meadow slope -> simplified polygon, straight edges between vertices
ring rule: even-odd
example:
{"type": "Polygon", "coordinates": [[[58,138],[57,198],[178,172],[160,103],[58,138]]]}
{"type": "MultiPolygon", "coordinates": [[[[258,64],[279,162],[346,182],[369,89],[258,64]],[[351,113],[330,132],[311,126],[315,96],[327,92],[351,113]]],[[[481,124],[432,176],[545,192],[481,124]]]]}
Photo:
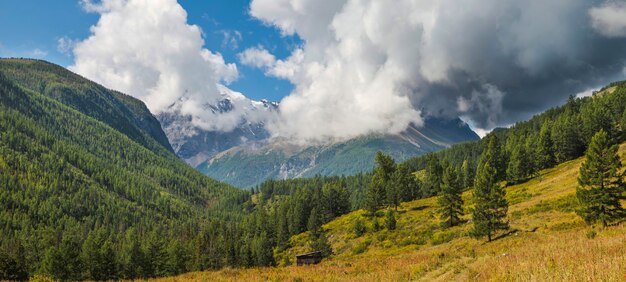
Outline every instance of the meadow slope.
{"type": "MultiPolygon", "coordinates": [[[[336,255],[317,265],[304,267],[290,266],[244,269],[228,269],[212,272],[198,272],[162,279],[158,281],[622,281],[626,280],[626,224],[618,224],[605,229],[587,226],[574,212],[577,206],[575,191],[579,167],[584,159],[580,158],[540,172],[538,176],[527,182],[507,188],[507,197],[510,205],[508,218],[511,226],[511,231],[499,235],[495,241],[489,243],[466,236],[472,224],[468,223],[449,229],[440,229],[436,211],[436,198],[432,198],[403,203],[398,212],[398,229],[390,231],[383,228],[375,232],[372,227],[375,219],[384,227],[384,216],[367,218],[362,210],[345,215],[324,225],[336,255]],[[366,222],[369,231],[359,238],[354,234],[352,226],[359,216],[366,222]]],[[[291,263],[295,254],[308,250],[308,232],[291,237],[291,248],[281,253],[275,253],[280,264],[291,263]]],[[[466,215],[470,204],[471,190],[464,193],[466,215]]],[[[626,143],[619,148],[622,161],[626,160],[626,143]]]]}

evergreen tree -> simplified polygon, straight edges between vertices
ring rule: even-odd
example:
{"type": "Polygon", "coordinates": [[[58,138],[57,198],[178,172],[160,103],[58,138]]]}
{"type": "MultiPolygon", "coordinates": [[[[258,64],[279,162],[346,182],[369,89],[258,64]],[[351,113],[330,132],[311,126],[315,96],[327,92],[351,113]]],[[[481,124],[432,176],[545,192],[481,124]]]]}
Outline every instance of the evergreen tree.
{"type": "Polygon", "coordinates": [[[56,247],[52,246],[45,253],[41,265],[41,272],[55,279],[61,280],[66,278],[63,277],[67,276],[67,271],[63,264],[63,259],[61,254],[56,247]]]}
{"type": "Polygon", "coordinates": [[[309,231],[314,232],[318,232],[322,227],[322,222],[319,215],[318,208],[314,207],[310,214],[308,221],[307,227],[309,231]]]}
{"type": "Polygon", "coordinates": [[[552,131],[552,138],[554,146],[555,158],[560,163],[579,157],[583,151],[583,143],[581,142],[580,131],[578,127],[579,122],[576,116],[565,113],[558,117],[553,126],[552,131]]]}
{"type": "Polygon", "coordinates": [[[626,109],[625,109],[622,115],[620,122],[620,128],[622,132],[622,140],[626,140],[626,109]]]}
{"type": "Polygon", "coordinates": [[[551,131],[552,124],[549,119],[542,124],[539,135],[539,140],[538,144],[536,157],[539,169],[543,169],[548,168],[554,166],[555,162],[554,151],[554,145],[552,140],[551,131]]]}
{"type": "Polygon", "coordinates": [[[504,221],[508,210],[508,203],[505,198],[505,189],[498,183],[497,174],[503,168],[497,169],[501,162],[498,139],[495,135],[491,135],[487,149],[482,153],[475,180],[473,198],[475,206],[472,210],[472,218],[474,226],[471,234],[476,237],[486,236],[490,242],[493,235],[496,231],[508,228],[508,222],[504,221]]]}
{"type": "Polygon", "coordinates": [[[442,190],[438,199],[439,208],[438,211],[444,227],[451,227],[460,223],[460,217],[463,213],[462,205],[464,204],[461,196],[462,188],[459,180],[457,176],[456,171],[452,166],[448,166],[444,171],[441,188],[442,190]]]}
{"type": "Polygon", "coordinates": [[[608,135],[604,130],[600,130],[593,137],[586,154],[586,159],[580,169],[578,181],[577,196],[581,204],[581,208],[576,212],[589,224],[601,222],[605,228],[609,223],[623,217],[626,215],[625,211],[621,205],[620,200],[624,198],[623,194],[625,189],[622,181],[624,176],[620,159],[617,153],[618,149],[618,145],[611,145],[608,135]]]}
{"type": "MultiPolygon", "coordinates": [[[[86,274],[87,279],[94,280],[104,280],[101,255],[100,248],[104,242],[102,233],[90,232],[86,239],[83,243],[81,251],[81,256],[84,266],[86,274]]],[[[50,256],[55,256],[55,254],[51,252],[50,256]]]]}
{"type": "Polygon", "coordinates": [[[387,211],[385,221],[385,225],[388,230],[395,230],[397,222],[395,216],[395,212],[391,209],[387,211]]]}
{"type": "Polygon", "coordinates": [[[83,267],[82,263],[80,259],[80,252],[81,246],[79,242],[77,237],[73,235],[67,235],[63,237],[60,247],[58,251],[61,257],[62,268],[65,274],[57,278],[64,280],[72,280],[74,281],[82,279],[82,273],[83,267]]]}
{"type": "Polygon", "coordinates": [[[315,251],[320,251],[323,258],[329,257],[333,253],[332,248],[324,231],[322,230],[319,232],[311,234],[311,238],[310,245],[311,249],[315,251]]]}
{"type": "MultiPolygon", "coordinates": [[[[505,180],[506,176],[506,160],[503,154],[501,144],[499,139],[496,134],[489,134],[485,139],[486,147],[480,157],[478,166],[484,165],[486,163],[490,164],[491,168],[496,172],[494,176],[497,181],[505,180]]],[[[478,175],[478,168],[477,173],[478,175]]]]}
{"type": "Polygon", "coordinates": [[[443,169],[436,155],[430,153],[427,157],[427,161],[426,165],[425,172],[426,173],[422,188],[422,197],[430,197],[436,195],[440,192],[440,187],[443,169]]]}
{"type": "Polygon", "coordinates": [[[387,191],[391,185],[390,180],[396,166],[395,163],[391,157],[379,151],[376,155],[376,161],[377,167],[374,169],[374,173],[368,187],[368,191],[366,195],[366,208],[373,213],[388,203],[387,198],[387,191]]]}
{"type": "Polygon", "coordinates": [[[267,232],[263,231],[262,233],[258,235],[255,239],[253,243],[253,253],[256,258],[256,265],[263,266],[270,266],[275,264],[271,242],[268,236],[267,232]]]}
{"type": "Polygon", "coordinates": [[[25,250],[21,243],[13,244],[17,247],[13,250],[9,250],[5,248],[0,248],[0,280],[23,281],[28,280],[29,276],[25,258],[25,250]]]}
{"type": "Polygon", "coordinates": [[[392,176],[391,186],[392,186],[390,190],[393,190],[393,197],[390,203],[396,210],[400,202],[404,202],[413,200],[418,198],[419,194],[419,188],[415,177],[407,165],[403,164],[399,164],[396,170],[392,176]]]}
{"type": "Polygon", "coordinates": [[[147,276],[144,269],[144,265],[146,264],[144,254],[133,230],[133,231],[127,233],[125,237],[125,243],[122,250],[121,257],[121,269],[122,275],[125,279],[129,279],[146,278],[147,276]]]}
{"type": "Polygon", "coordinates": [[[507,181],[511,183],[517,183],[524,180],[529,176],[532,169],[531,166],[531,161],[528,154],[524,143],[515,145],[511,153],[506,172],[507,176],[507,181]]]}
{"type": "Polygon", "coordinates": [[[102,272],[100,273],[102,280],[113,280],[117,279],[117,267],[116,254],[113,248],[112,241],[106,240],[100,249],[101,266],[100,268],[102,272]]]}
{"type": "Polygon", "coordinates": [[[461,168],[461,183],[463,188],[467,188],[473,185],[474,173],[467,159],[464,159],[461,168]]]}
{"type": "Polygon", "coordinates": [[[344,214],[350,211],[350,196],[344,183],[336,182],[324,183],[322,190],[323,192],[323,201],[325,202],[328,209],[329,216],[329,220],[344,214]]]}

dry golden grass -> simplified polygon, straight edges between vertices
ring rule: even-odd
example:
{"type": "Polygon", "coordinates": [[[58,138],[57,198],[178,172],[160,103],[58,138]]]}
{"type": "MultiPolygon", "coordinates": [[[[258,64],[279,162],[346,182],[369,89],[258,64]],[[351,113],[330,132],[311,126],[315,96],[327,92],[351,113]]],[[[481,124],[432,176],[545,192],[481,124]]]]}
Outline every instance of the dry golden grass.
{"type": "MultiPolygon", "coordinates": [[[[525,183],[507,188],[507,197],[510,203],[509,218],[512,231],[489,243],[470,238],[466,235],[471,226],[467,224],[445,230],[439,227],[435,212],[436,199],[432,198],[404,203],[398,216],[398,229],[393,231],[384,230],[372,231],[371,226],[374,219],[364,216],[364,211],[357,211],[341,217],[325,225],[336,255],[318,265],[301,267],[293,266],[244,269],[226,269],[218,271],[190,273],[175,277],[159,279],[163,281],[626,281],[626,225],[618,225],[602,230],[586,226],[573,211],[576,206],[575,191],[578,170],[583,160],[578,159],[541,172],[540,176],[525,183]],[[365,235],[357,238],[352,231],[353,222],[361,216],[370,229],[365,235]],[[597,236],[589,239],[591,230],[595,230],[597,236]]],[[[277,255],[279,261],[285,256],[292,258],[296,253],[308,251],[307,243],[308,233],[291,237],[292,248],[277,255]]],[[[622,145],[620,152],[623,158],[626,153],[626,145],[622,145]]],[[[470,193],[465,192],[464,199],[469,201],[470,193]]],[[[377,218],[382,223],[384,218],[377,218]]]]}

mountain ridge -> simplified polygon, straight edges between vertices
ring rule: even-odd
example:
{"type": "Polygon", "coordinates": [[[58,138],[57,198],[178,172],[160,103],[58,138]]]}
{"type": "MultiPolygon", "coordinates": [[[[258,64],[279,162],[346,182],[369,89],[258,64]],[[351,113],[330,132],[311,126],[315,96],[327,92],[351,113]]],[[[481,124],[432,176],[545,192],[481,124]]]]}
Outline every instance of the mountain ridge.
{"type": "Polygon", "coordinates": [[[292,143],[285,139],[277,138],[252,142],[233,147],[218,154],[196,168],[211,177],[241,187],[253,187],[268,179],[284,179],[320,175],[324,176],[343,175],[350,175],[371,170],[374,166],[373,157],[378,150],[383,151],[391,155],[399,161],[448,147],[460,142],[480,139],[467,125],[459,119],[448,120],[435,118],[428,118],[423,127],[418,127],[412,124],[403,132],[395,135],[385,134],[371,134],[341,142],[319,145],[301,145],[292,143]]]}

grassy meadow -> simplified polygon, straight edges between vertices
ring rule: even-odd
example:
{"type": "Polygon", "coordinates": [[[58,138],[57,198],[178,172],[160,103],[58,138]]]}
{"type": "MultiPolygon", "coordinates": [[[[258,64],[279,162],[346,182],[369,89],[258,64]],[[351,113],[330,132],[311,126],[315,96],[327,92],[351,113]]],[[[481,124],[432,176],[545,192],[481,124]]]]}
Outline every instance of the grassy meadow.
{"type": "MultiPolygon", "coordinates": [[[[508,232],[498,234],[493,242],[487,243],[485,239],[476,240],[467,235],[471,227],[470,222],[448,229],[440,228],[436,210],[436,197],[401,204],[397,216],[397,230],[385,230],[384,216],[366,216],[362,210],[345,215],[324,225],[335,254],[316,266],[292,266],[295,254],[308,251],[308,233],[296,235],[290,241],[292,247],[275,255],[280,267],[241,269],[228,269],[212,272],[197,272],[157,280],[162,281],[626,281],[626,224],[618,224],[605,229],[587,226],[574,212],[578,204],[575,195],[578,171],[584,159],[580,158],[540,172],[538,176],[524,183],[507,187],[507,197],[510,204],[508,217],[511,228],[508,232]],[[368,230],[358,238],[353,231],[354,222],[359,218],[365,222],[368,230]],[[382,228],[374,231],[376,219],[382,228]]],[[[464,193],[466,215],[465,220],[470,221],[469,212],[471,192],[464,193]]],[[[621,159],[626,160],[626,145],[622,144],[620,151],[621,159]]]]}

